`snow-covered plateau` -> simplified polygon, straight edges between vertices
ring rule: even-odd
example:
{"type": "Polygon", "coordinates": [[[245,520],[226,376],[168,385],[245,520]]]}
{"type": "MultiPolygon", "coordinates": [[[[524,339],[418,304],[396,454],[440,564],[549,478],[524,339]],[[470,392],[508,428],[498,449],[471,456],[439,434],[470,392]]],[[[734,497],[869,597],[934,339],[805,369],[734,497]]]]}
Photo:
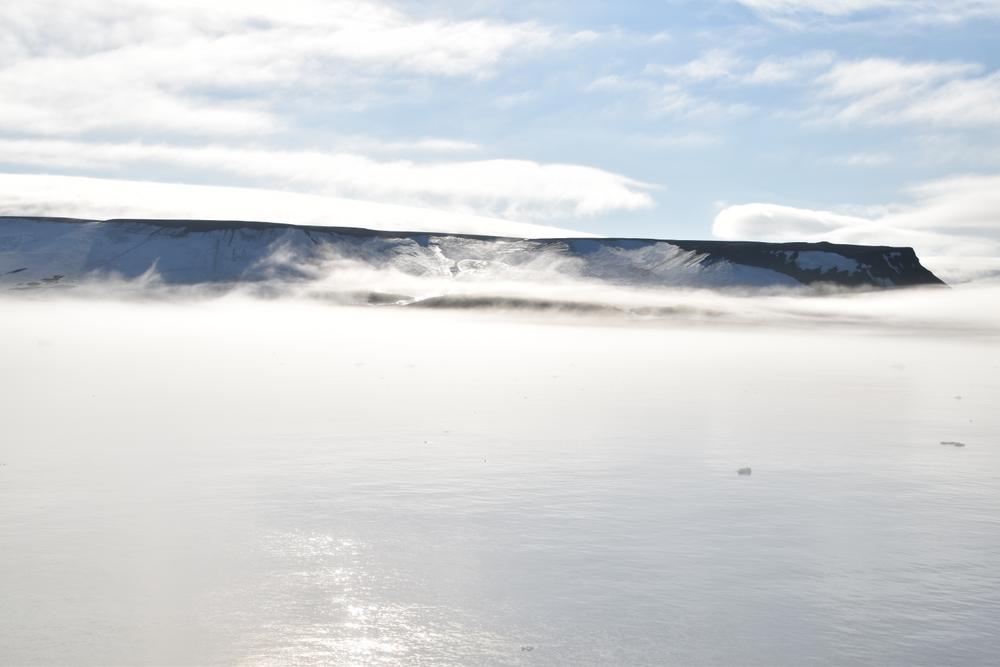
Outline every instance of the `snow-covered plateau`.
{"type": "Polygon", "coordinates": [[[762,288],[792,288],[807,285],[830,285],[855,288],[884,288],[936,284],[943,282],[923,266],[911,248],[820,243],[772,243],[725,241],[690,241],[623,238],[515,238],[236,221],[115,219],[102,221],[60,218],[0,217],[0,282],[7,288],[40,288],[99,280],[152,280],[165,285],[296,283],[356,276],[358,291],[372,288],[364,278],[376,272],[461,283],[581,281],[635,287],[762,288]]]}

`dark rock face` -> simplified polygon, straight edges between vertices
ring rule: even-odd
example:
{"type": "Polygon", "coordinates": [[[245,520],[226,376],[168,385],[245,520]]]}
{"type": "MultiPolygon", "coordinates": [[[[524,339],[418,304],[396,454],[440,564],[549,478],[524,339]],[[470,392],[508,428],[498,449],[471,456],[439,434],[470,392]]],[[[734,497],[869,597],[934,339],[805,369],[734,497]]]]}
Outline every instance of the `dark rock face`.
{"type": "Polygon", "coordinates": [[[806,284],[822,282],[829,277],[827,272],[817,265],[803,265],[795,260],[803,253],[819,252],[836,254],[855,262],[861,267],[858,271],[836,270],[836,284],[852,286],[875,285],[901,287],[934,284],[941,285],[945,283],[921,264],[913,248],[903,247],[849,245],[845,244],[793,242],[780,244],[755,242],[717,241],[674,241],[678,246],[707,253],[714,257],[738,263],[781,271],[806,284]]]}
{"type": "Polygon", "coordinates": [[[166,284],[186,285],[229,282],[294,281],[316,279],[349,267],[459,280],[524,280],[581,279],[619,285],[730,288],[791,287],[809,285],[880,288],[944,284],[921,264],[912,248],[814,243],[778,243],[602,238],[525,239],[418,232],[393,232],[344,227],[324,227],[236,221],[163,220],[120,220],[94,221],[57,218],[6,218],[0,218],[0,283],[21,286],[42,281],[70,283],[110,274],[130,279],[153,272],[166,284]]]}

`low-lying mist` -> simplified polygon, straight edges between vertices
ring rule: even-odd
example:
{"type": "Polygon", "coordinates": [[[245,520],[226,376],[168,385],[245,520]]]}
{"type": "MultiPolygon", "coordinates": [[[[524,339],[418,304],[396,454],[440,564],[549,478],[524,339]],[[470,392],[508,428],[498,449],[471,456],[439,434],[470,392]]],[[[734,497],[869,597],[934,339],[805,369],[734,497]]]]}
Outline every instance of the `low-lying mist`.
{"type": "Polygon", "coordinates": [[[282,301],[289,303],[405,310],[458,310],[554,317],[574,317],[576,323],[725,324],[808,327],[851,327],[871,329],[909,329],[922,332],[1000,333],[1000,282],[979,282],[950,287],[901,288],[881,290],[845,288],[829,285],[789,288],[702,289],[686,287],[631,287],[575,278],[544,268],[535,273],[521,273],[516,279],[493,276],[457,280],[449,276],[412,275],[396,270],[377,270],[349,263],[324,271],[311,280],[274,280],[234,283],[166,284],[152,271],[136,279],[105,276],[71,284],[56,281],[36,283],[27,288],[7,288],[0,296],[8,309],[25,302],[68,303],[79,300],[130,303],[216,303],[218,307],[242,305],[249,314],[265,302],[282,301]]]}
{"type": "MultiPolygon", "coordinates": [[[[122,283],[4,294],[0,304],[7,321],[0,333],[0,359],[7,404],[23,404],[27,394],[39,400],[20,407],[14,419],[29,437],[32,421],[21,421],[28,413],[43,421],[51,408],[45,394],[72,394],[79,387],[98,387],[153,418],[205,400],[207,386],[215,387],[218,403],[234,409],[239,395],[264,410],[269,396],[275,406],[312,405],[335,396],[351,404],[363,395],[370,420],[381,409],[403,410],[419,421],[421,409],[440,414],[426,403],[424,394],[449,397],[443,409],[462,408],[468,381],[488,395],[494,382],[503,386],[490,410],[524,409],[519,393],[509,402],[518,382],[536,383],[579,359],[579,383],[644,381],[646,358],[659,358],[660,371],[687,383],[701,373],[722,384],[733,373],[815,373],[818,377],[842,367],[871,366],[865,373],[893,374],[892,364],[910,365],[922,356],[941,358],[943,348],[984,365],[1000,363],[996,286],[797,296],[787,294],[739,295],[697,290],[632,290],[574,284],[535,286],[520,284],[499,294],[494,285],[421,295],[403,305],[341,305],[330,286],[300,285],[281,293],[146,286],[122,283]]],[[[61,402],[61,409],[84,410],[98,405],[82,395],[79,402],[61,402]]],[[[545,405],[559,412],[559,397],[552,395],[545,405]]]]}
{"type": "MultiPolygon", "coordinates": [[[[662,370],[685,382],[702,373],[724,383],[735,368],[751,373],[823,374],[860,364],[880,375],[893,374],[892,364],[910,365],[922,356],[944,359],[943,349],[979,364],[1000,364],[1000,285],[805,294],[801,292],[755,294],[683,289],[640,290],[581,283],[455,283],[384,274],[367,275],[365,281],[197,287],[163,286],[154,281],[87,283],[74,288],[6,292],[0,300],[7,323],[0,332],[0,368],[7,379],[8,404],[22,402],[25,387],[32,386],[40,401],[21,407],[43,421],[49,410],[45,392],[74,392],[73,386],[97,386],[130,404],[153,398],[148,417],[178,408],[213,385],[222,404],[234,405],[234,395],[272,397],[276,406],[314,405],[318,393],[352,403],[363,395],[369,420],[381,409],[403,410],[419,421],[423,409],[438,414],[423,398],[439,394],[461,410],[467,381],[487,395],[495,381],[504,386],[490,410],[524,409],[519,393],[512,404],[507,394],[520,382],[533,383],[576,359],[581,359],[579,383],[617,382],[616,374],[632,375],[625,384],[643,380],[646,358],[661,358],[662,370]]],[[[556,412],[563,409],[553,394],[545,404],[556,412]]],[[[95,403],[83,400],[62,409],[85,409],[95,403]]]]}

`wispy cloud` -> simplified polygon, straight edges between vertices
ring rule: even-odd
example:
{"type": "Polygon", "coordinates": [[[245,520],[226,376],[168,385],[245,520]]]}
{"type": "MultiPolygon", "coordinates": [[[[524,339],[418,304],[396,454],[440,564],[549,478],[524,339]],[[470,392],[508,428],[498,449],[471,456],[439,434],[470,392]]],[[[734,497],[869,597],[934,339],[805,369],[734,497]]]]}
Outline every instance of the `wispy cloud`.
{"type": "Polygon", "coordinates": [[[886,165],[893,162],[893,157],[886,153],[859,152],[841,156],[834,158],[833,162],[846,166],[853,167],[876,167],[886,165]]]}
{"type": "Polygon", "coordinates": [[[724,143],[724,137],[717,133],[712,133],[697,131],[666,134],[635,134],[627,136],[627,140],[630,144],[637,145],[654,146],[668,148],[693,148],[697,149],[709,147],[718,146],[724,143]]]}
{"type": "MultiPolygon", "coordinates": [[[[740,4],[762,13],[771,15],[813,13],[837,16],[848,15],[866,11],[890,9],[898,9],[908,4],[907,0],[735,0],[740,4]]],[[[912,4],[918,4],[918,0],[912,4]]]]}
{"type": "Polygon", "coordinates": [[[771,56],[756,60],[727,51],[710,50],[692,60],[671,64],[647,65],[642,76],[607,76],[592,83],[591,90],[643,93],[653,107],[678,115],[718,114],[727,110],[748,110],[759,104],[759,99],[747,96],[752,88],[782,84],[795,84],[801,95],[782,98],[782,107],[771,106],[771,111],[812,124],[864,125],[875,126],[918,125],[958,128],[1000,126],[1000,72],[987,70],[982,64],[962,61],[912,61],[888,58],[844,59],[829,51],[812,51],[792,56],[771,56]]]}
{"type": "Polygon", "coordinates": [[[700,82],[731,78],[735,77],[735,72],[743,68],[744,60],[728,51],[713,48],[694,59],[683,63],[675,64],[651,64],[646,66],[645,73],[676,81],[700,82]]]}
{"type": "Polygon", "coordinates": [[[734,77],[733,72],[741,61],[722,52],[711,52],[698,59],[674,65],[648,64],[640,75],[605,75],[594,80],[585,88],[588,92],[607,93],[630,96],[641,100],[642,108],[650,115],[696,120],[717,120],[745,115],[754,109],[751,104],[726,100],[702,89],[701,84],[734,77]]]}
{"type": "Polygon", "coordinates": [[[723,49],[710,49],[692,59],[673,63],[648,63],[639,74],[611,74],[596,79],[587,86],[589,92],[601,92],[635,96],[643,100],[645,109],[653,114],[687,119],[716,120],[743,116],[757,109],[758,99],[741,101],[752,87],[794,84],[806,86],[812,83],[836,61],[835,53],[828,51],[809,51],[793,56],[772,56],[756,59],[723,49]]]}
{"type": "Polygon", "coordinates": [[[844,21],[869,19],[873,16],[882,16],[918,22],[935,22],[956,23],[986,17],[993,18],[1000,17],[1000,3],[995,0],[733,0],[766,18],[795,25],[799,22],[819,19],[831,19],[844,21]]]}
{"type": "Polygon", "coordinates": [[[808,81],[820,71],[829,66],[835,60],[835,54],[829,51],[812,51],[793,56],[773,56],[762,59],[749,71],[744,73],[740,78],[743,83],[752,84],[775,84],[808,81]]]}
{"type": "Polygon", "coordinates": [[[822,102],[812,113],[814,120],[847,124],[856,123],[875,125],[924,124],[951,127],[999,125],[1000,121],[1000,72],[979,75],[983,68],[980,64],[960,62],[908,61],[893,59],[871,58],[862,60],[839,62],[817,80],[822,102]]]}
{"type": "Polygon", "coordinates": [[[726,50],[711,49],[688,61],[670,64],[648,64],[644,70],[645,74],[678,84],[728,83],[733,84],[760,85],[796,82],[808,82],[835,62],[835,53],[828,51],[809,51],[792,56],[769,56],[758,60],[726,50]]]}

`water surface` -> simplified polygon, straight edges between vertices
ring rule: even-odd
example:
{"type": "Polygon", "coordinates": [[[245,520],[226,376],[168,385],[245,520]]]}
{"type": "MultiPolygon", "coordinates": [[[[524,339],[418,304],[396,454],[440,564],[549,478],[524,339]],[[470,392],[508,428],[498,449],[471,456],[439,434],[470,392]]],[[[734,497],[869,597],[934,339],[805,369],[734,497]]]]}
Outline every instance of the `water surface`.
{"type": "Polygon", "coordinates": [[[0,334],[0,662],[7,664],[742,664],[989,664],[1000,660],[1000,343],[991,335],[834,327],[737,327],[704,323],[338,308],[298,302],[229,300],[156,304],[42,300],[4,303],[5,324],[0,334]]]}

